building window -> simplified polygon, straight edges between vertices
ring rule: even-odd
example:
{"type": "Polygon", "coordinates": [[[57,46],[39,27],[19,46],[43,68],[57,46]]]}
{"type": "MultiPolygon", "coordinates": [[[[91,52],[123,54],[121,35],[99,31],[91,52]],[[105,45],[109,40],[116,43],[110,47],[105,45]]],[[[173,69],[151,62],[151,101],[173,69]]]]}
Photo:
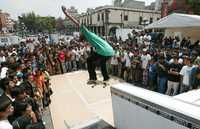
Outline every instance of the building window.
{"type": "Polygon", "coordinates": [[[87,25],[89,25],[89,15],[87,18],[87,25]]]}
{"type": "Polygon", "coordinates": [[[90,16],[90,24],[92,24],[92,16],[90,16]]]}
{"type": "Polygon", "coordinates": [[[86,26],[86,19],[84,19],[84,23],[86,26]]]}
{"type": "Polygon", "coordinates": [[[139,25],[142,25],[143,19],[143,17],[141,15],[139,18],[139,25]]]}
{"type": "Polygon", "coordinates": [[[125,15],[124,17],[124,21],[128,21],[128,15],[125,15]]]}
{"type": "Polygon", "coordinates": [[[102,21],[104,21],[104,13],[102,13],[102,21]]]}
{"type": "Polygon", "coordinates": [[[98,14],[97,21],[100,21],[100,14],[98,14]]]}
{"type": "Polygon", "coordinates": [[[153,18],[151,16],[150,20],[150,24],[153,23],[153,18]]]}

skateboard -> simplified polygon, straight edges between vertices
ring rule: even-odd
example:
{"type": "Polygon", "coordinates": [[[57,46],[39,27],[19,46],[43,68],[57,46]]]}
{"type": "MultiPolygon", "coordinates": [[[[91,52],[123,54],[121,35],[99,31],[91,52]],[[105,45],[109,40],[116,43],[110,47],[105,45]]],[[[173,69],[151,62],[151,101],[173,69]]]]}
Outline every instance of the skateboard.
{"type": "Polygon", "coordinates": [[[97,80],[94,84],[93,83],[91,87],[93,88],[98,85],[103,85],[103,88],[107,87],[109,84],[108,82],[101,81],[97,80]]]}

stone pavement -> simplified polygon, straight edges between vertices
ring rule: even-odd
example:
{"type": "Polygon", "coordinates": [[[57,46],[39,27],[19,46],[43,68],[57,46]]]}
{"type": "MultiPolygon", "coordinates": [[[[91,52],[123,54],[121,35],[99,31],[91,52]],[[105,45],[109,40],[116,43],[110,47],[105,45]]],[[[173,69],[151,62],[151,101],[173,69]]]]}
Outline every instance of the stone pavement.
{"type": "MultiPolygon", "coordinates": [[[[110,90],[110,85],[115,84],[119,83],[122,81],[116,78],[112,78],[109,82],[110,84],[107,88],[103,88],[103,85],[98,85],[93,88],[89,85],[85,84],[87,83],[88,75],[87,71],[78,71],[61,75],[53,76],[51,78],[51,85],[54,93],[51,98],[52,100],[50,107],[54,129],[108,129],[112,129],[113,123],[113,115],[110,90]]],[[[98,72],[98,80],[102,80],[101,74],[98,72]]]]}

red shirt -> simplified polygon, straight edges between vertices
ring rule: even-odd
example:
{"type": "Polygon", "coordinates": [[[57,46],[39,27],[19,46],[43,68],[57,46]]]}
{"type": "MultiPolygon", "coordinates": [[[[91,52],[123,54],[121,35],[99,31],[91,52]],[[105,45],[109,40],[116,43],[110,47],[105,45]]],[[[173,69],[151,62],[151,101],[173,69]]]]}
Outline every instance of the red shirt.
{"type": "Polygon", "coordinates": [[[62,62],[66,61],[65,60],[65,54],[62,50],[59,54],[59,60],[62,62]]]}

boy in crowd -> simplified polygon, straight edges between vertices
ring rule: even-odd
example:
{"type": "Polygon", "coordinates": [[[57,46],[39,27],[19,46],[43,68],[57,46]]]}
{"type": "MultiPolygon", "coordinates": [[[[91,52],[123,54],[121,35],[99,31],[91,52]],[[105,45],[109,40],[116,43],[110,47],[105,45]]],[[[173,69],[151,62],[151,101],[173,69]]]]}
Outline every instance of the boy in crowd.
{"type": "Polygon", "coordinates": [[[179,73],[182,67],[181,66],[178,62],[178,57],[174,55],[173,60],[173,64],[172,62],[169,66],[168,73],[168,82],[167,86],[168,86],[166,93],[166,95],[171,95],[173,96],[178,94],[179,85],[180,79],[180,75],[179,73]]]}
{"type": "Polygon", "coordinates": [[[158,92],[164,94],[166,90],[167,78],[167,69],[168,65],[166,61],[165,60],[164,55],[161,55],[157,64],[157,68],[158,78],[158,92]]]}
{"type": "Polygon", "coordinates": [[[0,103],[1,101],[0,108],[0,129],[13,129],[12,125],[10,124],[8,120],[8,116],[12,114],[13,112],[12,102],[10,98],[4,94],[4,91],[0,89],[0,103]]]}
{"type": "Polygon", "coordinates": [[[156,67],[156,63],[154,58],[150,60],[149,64],[148,68],[149,67],[148,71],[148,75],[149,89],[155,91],[156,91],[157,87],[157,74],[156,69],[157,71],[156,67]]]}
{"type": "Polygon", "coordinates": [[[192,81],[191,79],[192,88],[194,89],[197,89],[198,88],[199,90],[200,86],[200,57],[197,57],[197,59],[195,61],[196,66],[192,69],[191,73],[192,79],[191,77],[192,81]]]}
{"type": "Polygon", "coordinates": [[[180,94],[181,93],[186,92],[190,90],[191,88],[191,74],[192,66],[190,57],[186,56],[185,59],[184,63],[185,61],[185,67],[184,65],[180,72],[181,78],[180,94]]]}

